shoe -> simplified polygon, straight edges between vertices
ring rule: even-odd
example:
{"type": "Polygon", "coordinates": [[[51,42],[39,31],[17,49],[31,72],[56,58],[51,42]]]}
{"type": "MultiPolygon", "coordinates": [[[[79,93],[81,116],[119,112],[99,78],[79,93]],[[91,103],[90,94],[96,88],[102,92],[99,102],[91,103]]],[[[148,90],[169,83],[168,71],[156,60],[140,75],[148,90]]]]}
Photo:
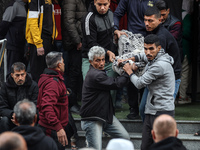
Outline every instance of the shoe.
{"type": "Polygon", "coordinates": [[[79,113],[80,109],[77,105],[73,105],[70,109],[71,112],[74,113],[79,114],[80,112],[79,113]]]}
{"type": "Polygon", "coordinates": [[[189,97],[184,98],[180,97],[179,96],[178,103],[179,104],[187,104],[192,102],[191,98],[189,97]]]}
{"type": "Polygon", "coordinates": [[[134,108],[130,108],[130,112],[127,116],[128,119],[132,120],[139,119],[140,118],[139,113],[137,113],[132,109],[134,108]]]}
{"type": "Polygon", "coordinates": [[[137,114],[133,114],[131,113],[127,115],[127,118],[131,120],[140,119],[140,116],[137,114]]]}

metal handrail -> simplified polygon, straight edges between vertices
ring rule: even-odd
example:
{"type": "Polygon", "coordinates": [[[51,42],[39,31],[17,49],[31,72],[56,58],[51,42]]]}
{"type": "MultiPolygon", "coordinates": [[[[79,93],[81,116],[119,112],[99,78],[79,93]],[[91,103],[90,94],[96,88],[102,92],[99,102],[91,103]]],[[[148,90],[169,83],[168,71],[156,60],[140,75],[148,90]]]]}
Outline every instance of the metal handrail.
{"type": "Polygon", "coordinates": [[[4,40],[0,40],[0,44],[3,44],[1,45],[0,54],[0,68],[2,63],[3,57],[4,59],[4,81],[6,81],[7,69],[7,50],[6,49],[7,39],[2,39],[4,40]]]}

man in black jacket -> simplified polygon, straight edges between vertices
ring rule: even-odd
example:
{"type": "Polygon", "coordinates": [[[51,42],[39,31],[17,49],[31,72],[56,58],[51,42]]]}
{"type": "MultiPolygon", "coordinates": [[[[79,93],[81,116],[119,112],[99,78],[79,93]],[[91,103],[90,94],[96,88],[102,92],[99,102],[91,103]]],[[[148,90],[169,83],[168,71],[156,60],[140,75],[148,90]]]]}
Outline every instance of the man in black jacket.
{"type": "Polygon", "coordinates": [[[18,126],[13,129],[12,131],[16,132],[22,135],[26,141],[28,149],[29,150],[58,150],[57,146],[53,139],[50,137],[45,135],[43,131],[38,127],[36,127],[34,126],[37,121],[36,106],[34,103],[26,99],[23,100],[18,102],[14,107],[14,113],[13,122],[18,126]]]}
{"type": "MultiPolygon", "coordinates": [[[[112,69],[112,62],[113,62],[115,58],[115,54],[117,53],[115,46],[113,42],[114,34],[114,27],[113,14],[111,10],[109,8],[110,4],[110,0],[94,0],[94,3],[92,2],[88,11],[89,11],[87,15],[86,15],[82,24],[83,37],[82,48],[82,69],[83,79],[85,79],[85,77],[89,69],[90,64],[88,58],[88,53],[90,48],[94,46],[100,46],[104,48],[106,53],[105,62],[105,68],[108,72],[108,76],[111,77],[116,77],[117,75],[112,69]]],[[[116,92],[112,91],[111,96],[112,94],[113,101],[115,100],[116,92]]],[[[124,32],[118,31],[118,36],[122,35],[120,34],[125,34],[124,32]]]]}
{"type": "Polygon", "coordinates": [[[107,73],[104,69],[105,63],[105,50],[101,47],[95,46],[90,49],[88,55],[90,64],[90,68],[85,78],[82,91],[82,105],[80,110],[81,120],[81,125],[83,130],[86,131],[86,137],[89,147],[92,147],[98,150],[102,150],[102,131],[104,131],[112,136],[120,138],[130,139],[129,135],[122,125],[114,115],[114,111],[113,106],[110,90],[112,90],[123,87],[127,84],[129,80],[129,76],[126,74],[117,78],[107,77],[107,73]]]}
{"type": "Polygon", "coordinates": [[[35,103],[36,104],[37,104],[38,90],[38,86],[36,82],[32,80],[30,76],[25,72],[26,67],[23,63],[19,62],[17,62],[13,64],[11,68],[11,74],[9,74],[6,82],[2,84],[2,86],[0,92],[0,116],[2,117],[0,123],[0,133],[2,132],[11,130],[15,126],[12,122],[11,120],[13,116],[13,110],[14,106],[17,102],[22,100],[22,99],[26,98],[35,103]]]}
{"type": "Polygon", "coordinates": [[[176,122],[173,117],[169,116],[170,115],[163,114],[156,118],[153,124],[153,128],[151,132],[152,132],[152,136],[155,143],[150,146],[149,150],[186,150],[185,146],[183,145],[181,140],[177,138],[179,131],[177,128],[177,126],[176,122]]]}

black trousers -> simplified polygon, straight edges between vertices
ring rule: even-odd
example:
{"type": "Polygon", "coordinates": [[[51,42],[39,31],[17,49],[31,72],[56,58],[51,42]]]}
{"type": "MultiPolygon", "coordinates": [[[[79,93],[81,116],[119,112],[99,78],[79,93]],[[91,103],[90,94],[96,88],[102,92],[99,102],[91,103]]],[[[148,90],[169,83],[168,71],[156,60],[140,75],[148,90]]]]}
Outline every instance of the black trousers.
{"type": "Polygon", "coordinates": [[[77,105],[78,100],[81,100],[82,88],[83,79],[82,74],[82,70],[81,72],[82,66],[82,52],[80,50],[76,50],[76,47],[73,48],[75,49],[69,50],[67,51],[68,59],[66,70],[67,76],[67,83],[66,87],[70,88],[72,90],[72,94],[69,97],[69,107],[74,106],[72,105],[77,105]]]}
{"type": "Polygon", "coordinates": [[[32,79],[37,82],[38,82],[39,79],[41,74],[42,74],[45,68],[47,67],[46,64],[45,58],[48,53],[52,51],[53,51],[52,39],[51,38],[47,39],[49,38],[43,38],[43,47],[45,51],[45,54],[42,56],[37,56],[37,49],[35,45],[31,44],[30,45],[30,72],[32,76],[32,79]]]}
{"type": "Polygon", "coordinates": [[[128,103],[131,109],[132,107],[133,109],[133,111],[137,114],[139,114],[138,98],[138,96],[139,90],[134,86],[135,85],[131,82],[130,81],[127,87],[128,95],[128,103]]]}

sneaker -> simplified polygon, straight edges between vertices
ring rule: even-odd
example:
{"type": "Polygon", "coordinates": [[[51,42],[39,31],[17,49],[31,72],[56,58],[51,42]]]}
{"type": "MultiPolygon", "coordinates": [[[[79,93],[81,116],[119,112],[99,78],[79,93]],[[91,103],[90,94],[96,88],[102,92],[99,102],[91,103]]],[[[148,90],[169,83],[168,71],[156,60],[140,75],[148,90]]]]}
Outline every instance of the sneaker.
{"type": "Polygon", "coordinates": [[[180,97],[179,96],[178,103],[179,104],[187,104],[192,102],[191,98],[189,97],[184,98],[180,97]]]}

